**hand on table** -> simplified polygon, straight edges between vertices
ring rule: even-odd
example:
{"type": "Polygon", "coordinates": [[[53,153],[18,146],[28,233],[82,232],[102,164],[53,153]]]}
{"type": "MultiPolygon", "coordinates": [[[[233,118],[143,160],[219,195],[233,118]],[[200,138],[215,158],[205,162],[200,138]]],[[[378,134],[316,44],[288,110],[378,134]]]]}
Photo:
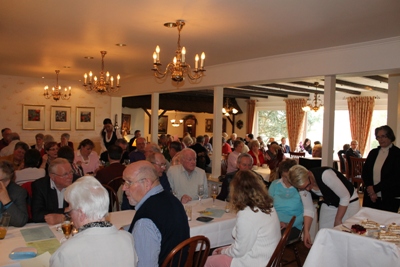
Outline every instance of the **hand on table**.
{"type": "Polygon", "coordinates": [[[191,197],[185,194],[185,195],[182,196],[181,201],[184,205],[185,204],[191,201],[193,199],[191,197]]]}
{"type": "Polygon", "coordinates": [[[11,200],[10,198],[6,187],[2,181],[0,181],[0,201],[3,205],[8,203],[12,201],[11,200]]]}
{"type": "Polygon", "coordinates": [[[44,218],[47,224],[52,225],[58,224],[63,222],[65,218],[64,214],[48,214],[44,216],[44,218]]]}

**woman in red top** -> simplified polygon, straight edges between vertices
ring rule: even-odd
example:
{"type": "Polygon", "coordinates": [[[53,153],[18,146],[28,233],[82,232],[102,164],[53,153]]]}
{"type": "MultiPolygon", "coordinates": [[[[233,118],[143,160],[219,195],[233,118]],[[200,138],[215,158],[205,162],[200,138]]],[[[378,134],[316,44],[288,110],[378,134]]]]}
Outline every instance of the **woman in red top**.
{"type": "Polygon", "coordinates": [[[252,156],[253,160],[253,166],[262,166],[264,163],[264,156],[261,150],[260,149],[260,143],[256,140],[252,140],[249,144],[249,150],[250,148],[249,154],[252,156]]]}
{"type": "Polygon", "coordinates": [[[229,144],[227,143],[225,138],[223,136],[222,139],[222,155],[229,155],[232,151],[232,150],[229,144]]]}

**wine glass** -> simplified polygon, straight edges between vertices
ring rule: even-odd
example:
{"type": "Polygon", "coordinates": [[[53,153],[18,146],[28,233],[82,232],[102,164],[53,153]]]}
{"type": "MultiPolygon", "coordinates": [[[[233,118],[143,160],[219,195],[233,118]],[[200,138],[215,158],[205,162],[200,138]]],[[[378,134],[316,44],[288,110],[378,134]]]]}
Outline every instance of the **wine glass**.
{"type": "Polygon", "coordinates": [[[69,239],[70,236],[72,231],[72,226],[71,222],[67,220],[68,221],[64,221],[61,226],[63,232],[66,239],[69,239]]]}
{"type": "Polygon", "coordinates": [[[211,187],[211,193],[213,200],[213,207],[215,207],[215,200],[217,196],[218,192],[218,185],[216,184],[212,184],[211,187]]]}
{"type": "Polygon", "coordinates": [[[204,194],[204,186],[203,184],[199,184],[198,187],[198,191],[197,191],[199,198],[199,202],[201,205],[201,200],[204,194]]]}

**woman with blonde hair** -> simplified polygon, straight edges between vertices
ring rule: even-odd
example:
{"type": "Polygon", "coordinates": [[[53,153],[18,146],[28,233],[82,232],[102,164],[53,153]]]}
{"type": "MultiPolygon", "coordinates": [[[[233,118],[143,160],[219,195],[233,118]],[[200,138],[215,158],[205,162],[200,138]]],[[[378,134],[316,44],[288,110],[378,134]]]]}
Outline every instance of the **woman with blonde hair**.
{"type": "Polygon", "coordinates": [[[207,259],[205,267],[224,266],[266,266],[276,247],[281,237],[280,228],[280,223],[276,212],[273,206],[273,200],[269,195],[265,186],[256,175],[251,171],[247,170],[237,172],[230,184],[230,194],[229,194],[232,210],[237,213],[237,218],[236,225],[232,231],[232,235],[235,240],[230,246],[215,249],[212,256],[207,259]]]}

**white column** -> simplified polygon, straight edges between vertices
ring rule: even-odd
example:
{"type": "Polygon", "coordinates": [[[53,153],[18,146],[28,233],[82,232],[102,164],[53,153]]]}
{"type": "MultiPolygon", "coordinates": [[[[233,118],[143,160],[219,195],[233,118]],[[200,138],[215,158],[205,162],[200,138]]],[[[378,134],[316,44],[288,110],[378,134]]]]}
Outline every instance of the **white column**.
{"type": "Polygon", "coordinates": [[[395,134],[395,136],[400,137],[400,121],[399,123],[400,115],[400,74],[395,74],[397,75],[389,75],[388,88],[388,106],[387,110],[388,114],[387,119],[387,125],[389,125],[393,130],[395,134]]]}
{"type": "Polygon", "coordinates": [[[323,128],[322,151],[322,166],[326,166],[333,167],[333,148],[334,132],[335,98],[336,76],[325,76],[324,89],[324,107],[323,128]]]}
{"type": "Polygon", "coordinates": [[[150,122],[151,128],[151,142],[158,143],[158,120],[159,100],[159,93],[152,93],[151,98],[151,118],[150,122]]]}
{"type": "Polygon", "coordinates": [[[213,124],[213,141],[212,170],[212,177],[215,178],[219,177],[221,173],[221,167],[222,145],[222,118],[223,96],[223,87],[214,87],[214,104],[213,109],[214,113],[213,124]]]}

